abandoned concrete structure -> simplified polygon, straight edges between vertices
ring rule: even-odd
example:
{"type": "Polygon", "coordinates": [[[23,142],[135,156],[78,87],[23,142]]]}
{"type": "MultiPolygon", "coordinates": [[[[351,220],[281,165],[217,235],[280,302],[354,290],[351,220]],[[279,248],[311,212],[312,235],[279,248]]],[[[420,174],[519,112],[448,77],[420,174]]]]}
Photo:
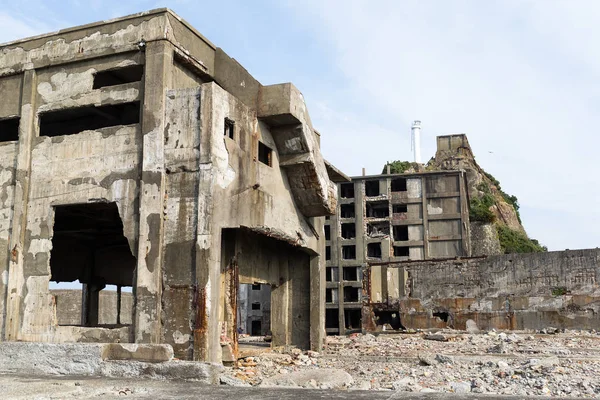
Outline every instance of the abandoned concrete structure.
{"type": "Polygon", "coordinates": [[[326,329],[329,334],[342,334],[362,330],[362,321],[375,313],[380,324],[400,325],[396,306],[398,299],[406,295],[407,273],[396,264],[409,260],[442,259],[470,255],[468,202],[463,171],[439,171],[431,172],[353,177],[351,183],[338,183],[339,206],[336,214],[327,220],[325,226],[327,270],[326,275],[326,329]],[[368,283],[370,292],[363,292],[363,285],[368,283]],[[363,312],[363,303],[368,300],[368,308],[363,312]]]}
{"type": "Polygon", "coordinates": [[[0,45],[0,138],[2,199],[0,218],[0,336],[5,341],[166,343],[172,345],[177,358],[218,362],[236,355],[236,325],[238,284],[271,284],[271,327],[274,344],[320,349],[324,335],[325,291],[321,284],[325,277],[323,217],[336,211],[335,185],[330,180],[344,177],[324,161],[319,149],[319,135],[313,128],[301,93],[291,84],[263,86],[242,67],[171,11],[161,9],[0,45]],[[49,292],[49,282],[82,282],[82,320],[66,326],[57,321],[56,298],[49,292]],[[107,284],[133,288],[132,315],[105,326],[99,315],[100,293],[107,284]]]}

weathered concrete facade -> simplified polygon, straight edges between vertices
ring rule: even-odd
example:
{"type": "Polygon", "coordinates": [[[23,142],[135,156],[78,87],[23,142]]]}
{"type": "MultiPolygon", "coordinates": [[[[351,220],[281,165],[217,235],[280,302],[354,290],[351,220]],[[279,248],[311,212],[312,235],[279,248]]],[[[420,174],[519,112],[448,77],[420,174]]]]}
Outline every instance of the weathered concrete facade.
{"type": "Polygon", "coordinates": [[[339,206],[336,214],[328,219],[325,224],[327,268],[326,279],[326,331],[331,334],[342,334],[363,329],[364,322],[368,322],[366,330],[375,330],[376,320],[384,324],[400,298],[406,295],[407,274],[395,264],[408,260],[436,259],[470,255],[468,203],[464,173],[460,171],[442,171],[415,173],[353,177],[351,183],[339,183],[339,206]],[[369,284],[369,292],[362,293],[365,282],[369,284]]]}
{"type": "Polygon", "coordinates": [[[465,329],[467,319],[475,320],[480,329],[540,329],[548,327],[578,329],[600,329],[600,284],[600,249],[586,249],[541,253],[513,254],[450,260],[406,262],[398,267],[407,269],[409,293],[395,305],[405,328],[433,328],[452,327],[456,329],[465,329]]]}
{"type": "Polygon", "coordinates": [[[322,216],[334,213],[336,206],[335,186],[330,180],[302,95],[292,84],[262,86],[246,70],[169,10],[163,9],[79,27],[0,46],[0,139],[2,199],[0,218],[0,338],[13,341],[75,342],[85,340],[172,344],[178,358],[217,361],[236,349],[236,291],[239,283],[265,282],[273,286],[272,330],[274,344],[320,348],[324,331],[324,245],[322,216]],[[99,294],[106,284],[133,287],[134,305],[131,325],[110,329],[97,326],[99,294]],[[85,285],[85,325],[63,326],[57,323],[55,300],[49,290],[49,281],[78,281],[85,285]]]}

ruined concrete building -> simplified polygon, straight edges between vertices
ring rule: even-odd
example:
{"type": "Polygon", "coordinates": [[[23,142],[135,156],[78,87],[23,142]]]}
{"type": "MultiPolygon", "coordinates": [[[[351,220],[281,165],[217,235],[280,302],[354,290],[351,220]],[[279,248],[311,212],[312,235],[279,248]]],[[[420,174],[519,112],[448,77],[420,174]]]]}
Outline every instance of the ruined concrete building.
{"type": "MultiPolygon", "coordinates": [[[[371,319],[372,312],[378,325],[390,324],[394,327],[401,326],[397,306],[399,299],[408,295],[406,270],[396,267],[398,263],[410,260],[441,259],[470,255],[469,226],[469,216],[465,177],[463,171],[439,171],[431,172],[352,177],[352,182],[338,184],[339,194],[338,212],[326,221],[325,229],[327,269],[326,276],[326,329],[329,334],[342,334],[363,330],[363,318],[371,319]],[[367,293],[363,291],[368,283],[370,289],[367,293]],[[365,301],[368,306],[363,314],[363,305],[365,301]]],[[[364,326],[370,331],[376,327],[364,326]]]]}
{"type": "Polygon", "coordinates": [[[236,356],[237,292],[239,284],[270,284],[272,344],[320,348],[324,334],[325,293],[321,286],[325,274],[323,218],[336,210],[336,193],[327,171],[342,179],[332,166],[326,166],[301,93],[291,84],[262,86],[243,67],[169,10],[161,9],[0,45],[0,136],[2,200],[0,218],[0,337],[6,341],[171,343],[178,358],[217,361],[236,356]],[[49,282],[82,282],[81,320],[58,319],[56,298],[49,290],[49,282]],[[110,323],[98,311],[105,286],[131,287],[133,304],[126,307],[119,294],[110,323]]]}

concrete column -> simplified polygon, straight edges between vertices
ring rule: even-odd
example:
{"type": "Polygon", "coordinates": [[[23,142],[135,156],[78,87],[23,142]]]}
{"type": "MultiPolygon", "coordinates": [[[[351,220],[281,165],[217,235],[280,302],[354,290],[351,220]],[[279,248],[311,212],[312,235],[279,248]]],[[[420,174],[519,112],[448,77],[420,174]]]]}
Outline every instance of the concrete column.
{"type": "Polygon", "coordinates": [[[324,220],[324,216],[317,218],[312,218],[311,222],[316,230],[320,235],[318,243],[319,249],[318,248],[319,255],[311,257],[310,264],[310,346],[313,351],[321,351],[325,333],[325,288],[326,284],[325,273],[326,263],[324,255],[325,253],[324,220]]]}
{"type": "Polygon", "coordinates": [[[24,72],[21,100],[18,153],[17,155],[14,190],[14,206],[11,226],[10,249],[10,261],[8,267],[8,283],[5,294],[0,286],[0,296],[6,296],[6,320],[0,316],[0,339],[11,340],[18,340],[23,316],[21,310],[22,302],[25,295],[24,257],[23,253],[26,227],[31,166],[31,151],[33,139],[36,135],[37,127],[35,116],[35,105],[37,78],[35,70],[30,70],[24,72]]]}
{"type": "Polygon", "coordinates": [[[163,205],[165,197],[164,156],[164,122],[166,95],[166,90],[170,85],[172,73],[173,57],[172,47],[165,41],[147,43],[144,82],[144,98],[142,114],[142,134],[143,154],[140,196],[139,244],[137,262],[136,289],[135,293],[134,338],[137,343],[161,343],[161,310],[162,280],[161,267],[162,263],[163,215],[163,205]]]}

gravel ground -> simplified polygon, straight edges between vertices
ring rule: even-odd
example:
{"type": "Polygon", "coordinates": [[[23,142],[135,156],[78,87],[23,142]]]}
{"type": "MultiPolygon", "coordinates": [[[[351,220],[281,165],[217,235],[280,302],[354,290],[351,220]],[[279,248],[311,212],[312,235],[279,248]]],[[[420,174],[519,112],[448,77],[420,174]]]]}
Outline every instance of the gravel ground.
{"type": "Polygon", "coordinates": [[[241,359],[238,367],[228,368],[222,383],[232,385],[273,386],[296,386],[325,389],[330,388],[404,391],[409,392],[433,392],[499,394],[526,396],[536,395],[562,397],[600,397],[600,335],[595,332],[568,331],[562,332],[549,328],[538,333],[506,332],[469,333],[460,331],[444,330],[433,333],[418,332],[409,334],[353,335],[347,337],[329,336],[322,353],[274,349],[241,359]],[[308,376],[305,371],[312,371],[311,379],[301,381],[293,378],[301,374],[308,376]],[[335,383],[327,378],[331,375],[337,377],[335,383]],[[344,370],[346,378],[339,381],[344,370]]]}

